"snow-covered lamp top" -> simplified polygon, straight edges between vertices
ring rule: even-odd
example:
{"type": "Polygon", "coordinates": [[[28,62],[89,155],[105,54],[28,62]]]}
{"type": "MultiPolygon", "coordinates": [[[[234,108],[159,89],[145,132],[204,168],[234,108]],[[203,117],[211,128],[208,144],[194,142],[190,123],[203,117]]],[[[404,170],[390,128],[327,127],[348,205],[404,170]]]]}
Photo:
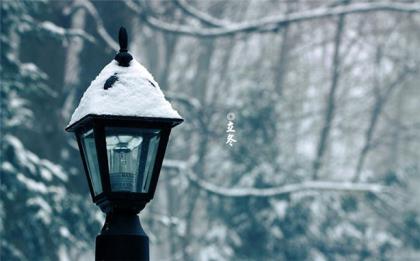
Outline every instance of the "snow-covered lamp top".
{"type": "Polygon", "coordinates": [[[97,77],[91,83],[84,94],[78,106],[74,112],[67,127],[71,126],[83,118],[88,115],[98,115],[146,117],[150,117],[172,119],[183,119],[165,98],[158,84],[148,70],[135,59],[126,61],[126,65],[121,65],[121,61],[114,60],[104,67],[97,77]]]}

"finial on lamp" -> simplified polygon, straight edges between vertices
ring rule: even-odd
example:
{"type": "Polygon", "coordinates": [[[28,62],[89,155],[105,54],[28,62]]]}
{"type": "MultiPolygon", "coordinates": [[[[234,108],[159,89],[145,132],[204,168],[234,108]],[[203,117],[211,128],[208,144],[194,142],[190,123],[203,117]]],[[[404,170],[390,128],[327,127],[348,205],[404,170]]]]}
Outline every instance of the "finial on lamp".
{"type": "Polygon", "coordinates": [[[127,48],[128,44],[128,39],[127,32],[125,28],[121,26],[119,30],[119,43],[120,47],[119,54],[118,52],[114,59],[117,61],[120,66],[128,67],[130,63],[130,62],[133,58],[128,52],[127,48]]]}

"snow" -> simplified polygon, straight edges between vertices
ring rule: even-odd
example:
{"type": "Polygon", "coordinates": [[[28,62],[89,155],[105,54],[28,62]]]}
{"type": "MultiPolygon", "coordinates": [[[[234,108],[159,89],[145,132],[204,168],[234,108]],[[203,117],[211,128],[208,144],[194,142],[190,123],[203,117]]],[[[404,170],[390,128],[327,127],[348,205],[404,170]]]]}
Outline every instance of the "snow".
{"type": "Polygon", "coordinates": [[[16,171],[12,164],[9,162],[3,162],[1,166],[1,170],[4,171],[10,172],[14,172],[16,171]]]}
{"type": "Polygon", "coordinates": [[[62,226],[61,226],[59,230],[59,231],[62,236],[66,238],[70,238],[71,237],[71,233],[70,232],[66,227],[62,226]]]}
{"type": "Polygon", "coordinates": [[[286,216],[288,205],[287,201],[285,200],[270,200],[271,205],[273,206],[274,210],[280,219],[282,219],[286,216]]]}
{"type": "MultiPolygon", "coordinates": [[[[44,159],[40,159],[37,155],[25,149],[23,145],[20,140],[16,137],[11,135],[7,135],[3,138],[12,146],[16,152],[17,160],[21,166],[23,166],[28,169],[31,174],[35,177],[39,174],[43,179],[47,181],[51,181],[53,177],[55,177],[63,181],[67,181],[69,179],[61,166],[44,159]]],[[[6,171],[11,167],[14,168],[10,163],[5,165],[2,164],[2,169],[6,171]]],[[[24,179],[22,177],[21,181],[24,179]]]]}
{"type": "Polygon", "coordinates": [[[36,198],[31,198],[28,200],[27,201],[27,205],[29,206],[33,206],[40,207],[34,216],[34,217],[39,219],[46,224],[51,224],[51,219],[52,209],[50,206],[43,198],[39,197],[34,197],[36,198]]]}
{"type": "Polygon", "coordinates": [[[64,172],[61,166],[53,163],[47,160],[41,159],[40,162],[41,163],[43,167],[47,168],[47,171],[58,178],[63,181],[67,181],[68,179],[67,175],[64,172]]]}
{"type": "Polygon", "coordinates": [[[52,175],[47,169],[43,168],[41,168],[40,171],[41,176],[46,180],[49,181],[53,180],[52,179],[52,175]]]}
{"type": "Polygon", "coordinates": [[[80,120],[84,117],[91,114],[96,115],[111,115],[126,116],[149,117],[178,119],[182,119],[178,112],[173,109],[171,105],[165,98],[158,85],[146,68],[142,66],[139,62],[133,59],[128,67],[123,67],[118,65],[117,61],[114,60],[104,67],[100,73],[88,88],[81,99],[80,103],[73,114],[70,121],[69,126],[80,120]],[[118,79],[111,88],[104,90],[104,84],[107,79],[116,74],[118,79]]]}
{"type": "Polygon", "coordinates": [[[45,30],[50,31],[52,33],[59,35],[65,35],[66,31],[65,29],[52,23],[53,22],[45,21],[41,23],[40,26],[42,28],[45,30]]]}
{"type": "Polygon", "coordinates": [[[44,183],[38,182],[28,178],[23,175],[24,174],[18,173],[17,176],[17,180],[26,185],[27,188],[32,191],[38,192],[42,194],[46,194],[48,190],[44,183]]]}

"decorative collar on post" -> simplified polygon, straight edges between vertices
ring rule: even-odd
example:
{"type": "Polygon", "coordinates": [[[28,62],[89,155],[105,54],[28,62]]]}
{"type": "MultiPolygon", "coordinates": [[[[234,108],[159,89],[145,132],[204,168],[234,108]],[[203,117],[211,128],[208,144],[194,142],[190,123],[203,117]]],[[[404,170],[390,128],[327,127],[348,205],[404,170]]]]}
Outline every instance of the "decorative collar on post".
{"type": "Polygon", "coordinates": [[[118,62],[119,66],[128,67],[130,63],[130,62],[133,58],[131,54],[128,53],[128,48],[127,50],[128,44],[128,39],[127,32],[125,28],[121,26],[119,30],[119,41],[120,49],[114,59],[118,62]]]}

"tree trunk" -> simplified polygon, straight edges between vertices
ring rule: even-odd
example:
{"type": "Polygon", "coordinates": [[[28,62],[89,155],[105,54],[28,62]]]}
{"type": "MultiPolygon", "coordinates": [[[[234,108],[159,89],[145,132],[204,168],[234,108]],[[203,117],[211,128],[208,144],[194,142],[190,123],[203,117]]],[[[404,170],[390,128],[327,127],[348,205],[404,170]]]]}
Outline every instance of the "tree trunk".
{"type": "MultiPolygon", "coordinates": [[[[197,97],[204,106],[206,106],[205,102],[208,88],[208,72],[210,68],[211,59],[214,49],[214,40],[210,39],[208,40],[204,40],[203,48],[198,60],[199,63],[196,71],[201,72],[196,78],[193,92],[195,97],[197,97]]],[[[192,236],[194,224],[194,216],[196,204],[197,203],[200,191],[197,187],[192,187],[187,201],[187,211],[185,217],[186,226],[184,239],[183,242],[184,260],[193,260],[189,253],[190,243],[192,236]]],[[[198,160],[194,167],[194,171],[201,177],[204,176],[208,141],[208,135],[206,130],[201,130],[199,134],[198,151],[198,160]]],[[[206,119],[210,118],[208,116],[202,115],[206,119]]]]}
{"type": "Polygon", "coordinates": [[[313,163],[313,170],[312,177],[314,180],[318,179],[319,171],[322,165],[322,160],[327,148],[328,141],[334,118],[335,110],[335,97],[339,82],[341,65],[340,60],[340,48],[342,40],[343,30],[344,32],[345,15],[340,15],[337,24],[335,37],[334,44],[334,51],[332,65],[332,77],[327,102],[327,106],[323,126],[321,130],[320,136],[315,159],[313,163]]]}
{"type": "MultiPolygon", "coordinates": [[[[73,37],[70,41],[65,58],[64,79],[64,87],[63,92],[65,99],[63,107],[61,113],[63,119],[66,123],[70,118],[76,102],[80,81],[80,72],[81,66],[80,55],[84,47],[84,43],[82,38],[78,37],[73,37]]],[[[85,27],[86,12],[83,8],[79,8],[72,14],[71,21],[71,29],[79,29],[83,30],[85,27]]],[[[75,0],[76,3],[79,0],[75,0]]]]}
{"type": "Polygon", "coordinates": [[[381,64],[382,54],[381,48],[382,47],[378,46],[374,66],[375,70],[374,81],[374,85],[375,101],[370,117],[369,125],[366,131],[365,138],[365,143],[361,151],[360,155],[358,159],[354,176],[354,181],[359,181],[361,171],[364,164],[365,159],[370,148],[371,147],[372,139],[380,114],[382,110],[383,103],[383,99],[380,93],[380,82],[378,69],[379,69],[381,64]]]}

